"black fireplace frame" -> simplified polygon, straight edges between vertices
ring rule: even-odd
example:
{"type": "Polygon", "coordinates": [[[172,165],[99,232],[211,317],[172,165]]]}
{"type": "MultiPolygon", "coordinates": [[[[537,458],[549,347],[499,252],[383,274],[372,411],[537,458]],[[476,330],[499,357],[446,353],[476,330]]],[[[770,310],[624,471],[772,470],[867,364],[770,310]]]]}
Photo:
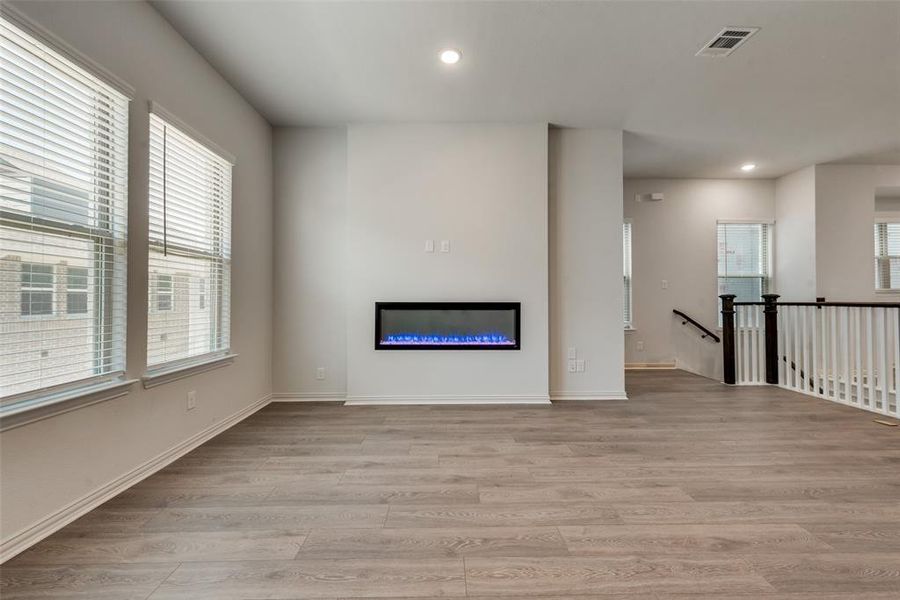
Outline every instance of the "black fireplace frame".
{"type": "Polygon", "coordinates": [[[473,350],[478,351],[485,350],[498,351],[521,350],[521,302],[375,302],[375,311],[374,346],[375,350],[415,350],[419,351],[440,350],[473,350]],[[429,345],[415,344],[382,344],[380,335],[381,329],[381,313],[382,309],[430,310],[514,310],[515,344],[505,345],[486,344],[482,345],[440,344],[429,345]]]}

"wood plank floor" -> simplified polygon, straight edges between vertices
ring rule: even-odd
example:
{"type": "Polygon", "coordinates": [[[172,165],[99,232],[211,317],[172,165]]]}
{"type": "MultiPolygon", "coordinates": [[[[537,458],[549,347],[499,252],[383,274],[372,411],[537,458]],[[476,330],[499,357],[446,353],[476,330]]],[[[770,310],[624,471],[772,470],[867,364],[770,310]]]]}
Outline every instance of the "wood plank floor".
{"type": "Polygon", "coordinates": [[[344,407],[333,404],[273,404],[1,567],[0,598],[32,598],[241,600],[355,598],[545,598],[651,599],[877,600],[900,599],[900,429],[873,424],[874,415],[774,388],[730,388],[683,372],[629,372],[629,402],[563,403],[547,406],[458,406],[344,407]]]}

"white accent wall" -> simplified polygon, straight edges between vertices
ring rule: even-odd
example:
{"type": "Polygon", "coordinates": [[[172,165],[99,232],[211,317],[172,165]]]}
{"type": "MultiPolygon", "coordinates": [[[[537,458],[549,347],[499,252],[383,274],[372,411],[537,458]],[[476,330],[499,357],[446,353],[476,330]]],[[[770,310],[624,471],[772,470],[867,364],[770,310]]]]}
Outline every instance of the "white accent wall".
{"type": "Polygon", "coordinates": [[[231,365],[145,390],[137,383],[128,395],[11,429],[0,434],[2,469],[0,533],[5,550],[18,540],[32,540],[81,507],[118,482],[132,482],[162,457],[236,415],[266,401],[271,391],[272,306],[272,171],[270,126],[147,2],[16,2],[19,11],[136,89],[130,109],[129,172],[128,377],[140,377],[144,371],[146,349],[147,271],[148,100],[158,102],[193,128],[237,157],[233,180],[232,349],[240,355],[231,365]],[[187,391],[197,391],[198,407],[186,412],[187,391]]]}
{"type": "Polygon", "coordinates": [[[348,197],[347,394],[349,399],[383,401],[410,399],[547,399],[548,389],[548,320],[547,125],[478,125],[351,125],[348,130],[348,197]],[[469,301],[518,301],[522,303],[521,351],[374,351],[374,305],[376,301],[469,301]],[[435,240],[436,252],[424,252],[426,239],[435,240]],[[450,253],[439,251],[442,240],[450,241],[450,253]]]}
{"type": "Polygon", "coordinates": [[[685,325],[671,313],[674,308],[683,311],[710,329],[715,329],[718,321],[717,246],[717,220],[748,220],[771,221],[775,216],[775,184],[773,180],[735,179],[722,180],[700,179],[626,179],[624,187],[624,217],[632,219],[633,322],[635,330],[625,333],[625,364],[676,364],[680,368],[714,378],[721,378],[721,345],[702,339],[696,329],[685,325]],[[634,196],[662,192],[663,201],[637,201],[634,196]]]}

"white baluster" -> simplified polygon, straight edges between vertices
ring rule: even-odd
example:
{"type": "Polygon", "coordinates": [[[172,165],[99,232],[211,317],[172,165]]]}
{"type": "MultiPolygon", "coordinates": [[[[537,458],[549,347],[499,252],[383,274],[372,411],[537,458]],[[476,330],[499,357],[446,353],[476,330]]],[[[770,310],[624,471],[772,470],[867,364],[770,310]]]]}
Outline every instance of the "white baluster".
{"type": "Polygon", "coordinates": [[[856,402],[858,406],[864,407],[863,368],[862,346],[863,330],[863,309],[859,307],[855,308],[855,352],[856,384],[856,402]]]}
{"type": "Polygon", "coordinates": [[[873,315],[873,309],[867,306],[866,311],[866,374],[865,372],[867,400],[866,398],[866,406],[870,409],[876,409],[875,397],[874,356],[873,315]]]}
{"type": "Polygon", "coordinates": [[[838,374],[840,371],[838,368],[838,355],[837,332],[837,307],[833,306],[828,312],[828,319],[831,324],[831,397],[836,401],[840,395],[838,387],[838,374]]]}
{"type": "Polygon", "coordinates": [[[892,387],[894,406],[894,416],[900,417],[900,398],[898,398],[898,379],[900,379],[900,309],[891,309],[891,313],[893,317],[890,331],[893,339],[893,368],[892,372],[893,378],[893,383],[892,387]]]}
{"type": "Polygon", "coordinates": [[[851,350],[850,339],[850,319],[849,308],[843,306],[840,310],[842,330],[841,351],[841,359],[843,370],[843,397],[840,396],[840,386],[839,389],[839,398],[846,403],[850,403],[851,399],[851,391],[850,366],[851,362],[850,355],[851,350]]]}
{"type": "Polygon", "coordinates": [[[878,319],[878,341],[880,365],[878,375],[878,384],[881,389],[881,409],[884,414],[890,414],[889,402],[888,363],[887,339],[886,332],[887,327],[886,308],[877,309],[878,319]]]}

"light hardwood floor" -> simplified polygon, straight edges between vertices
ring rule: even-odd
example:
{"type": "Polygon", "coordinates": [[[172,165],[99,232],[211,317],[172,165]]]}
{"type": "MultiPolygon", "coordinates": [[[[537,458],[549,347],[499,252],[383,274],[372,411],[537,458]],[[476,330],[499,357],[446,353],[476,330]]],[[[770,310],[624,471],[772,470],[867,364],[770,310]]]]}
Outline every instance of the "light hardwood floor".
{"type": "Polygon", "coordinates": [[[551,406],[344,407],[332,404],[273,404],[3,566],[1,598],[180,599],[202,600],[388,597],[652,599],[883,600],[900,598],[900,429],[875,424],[871,414],[773,388],[732,388],[678,371],[628,373],[629,402],[562,403],[551,406]]]}

